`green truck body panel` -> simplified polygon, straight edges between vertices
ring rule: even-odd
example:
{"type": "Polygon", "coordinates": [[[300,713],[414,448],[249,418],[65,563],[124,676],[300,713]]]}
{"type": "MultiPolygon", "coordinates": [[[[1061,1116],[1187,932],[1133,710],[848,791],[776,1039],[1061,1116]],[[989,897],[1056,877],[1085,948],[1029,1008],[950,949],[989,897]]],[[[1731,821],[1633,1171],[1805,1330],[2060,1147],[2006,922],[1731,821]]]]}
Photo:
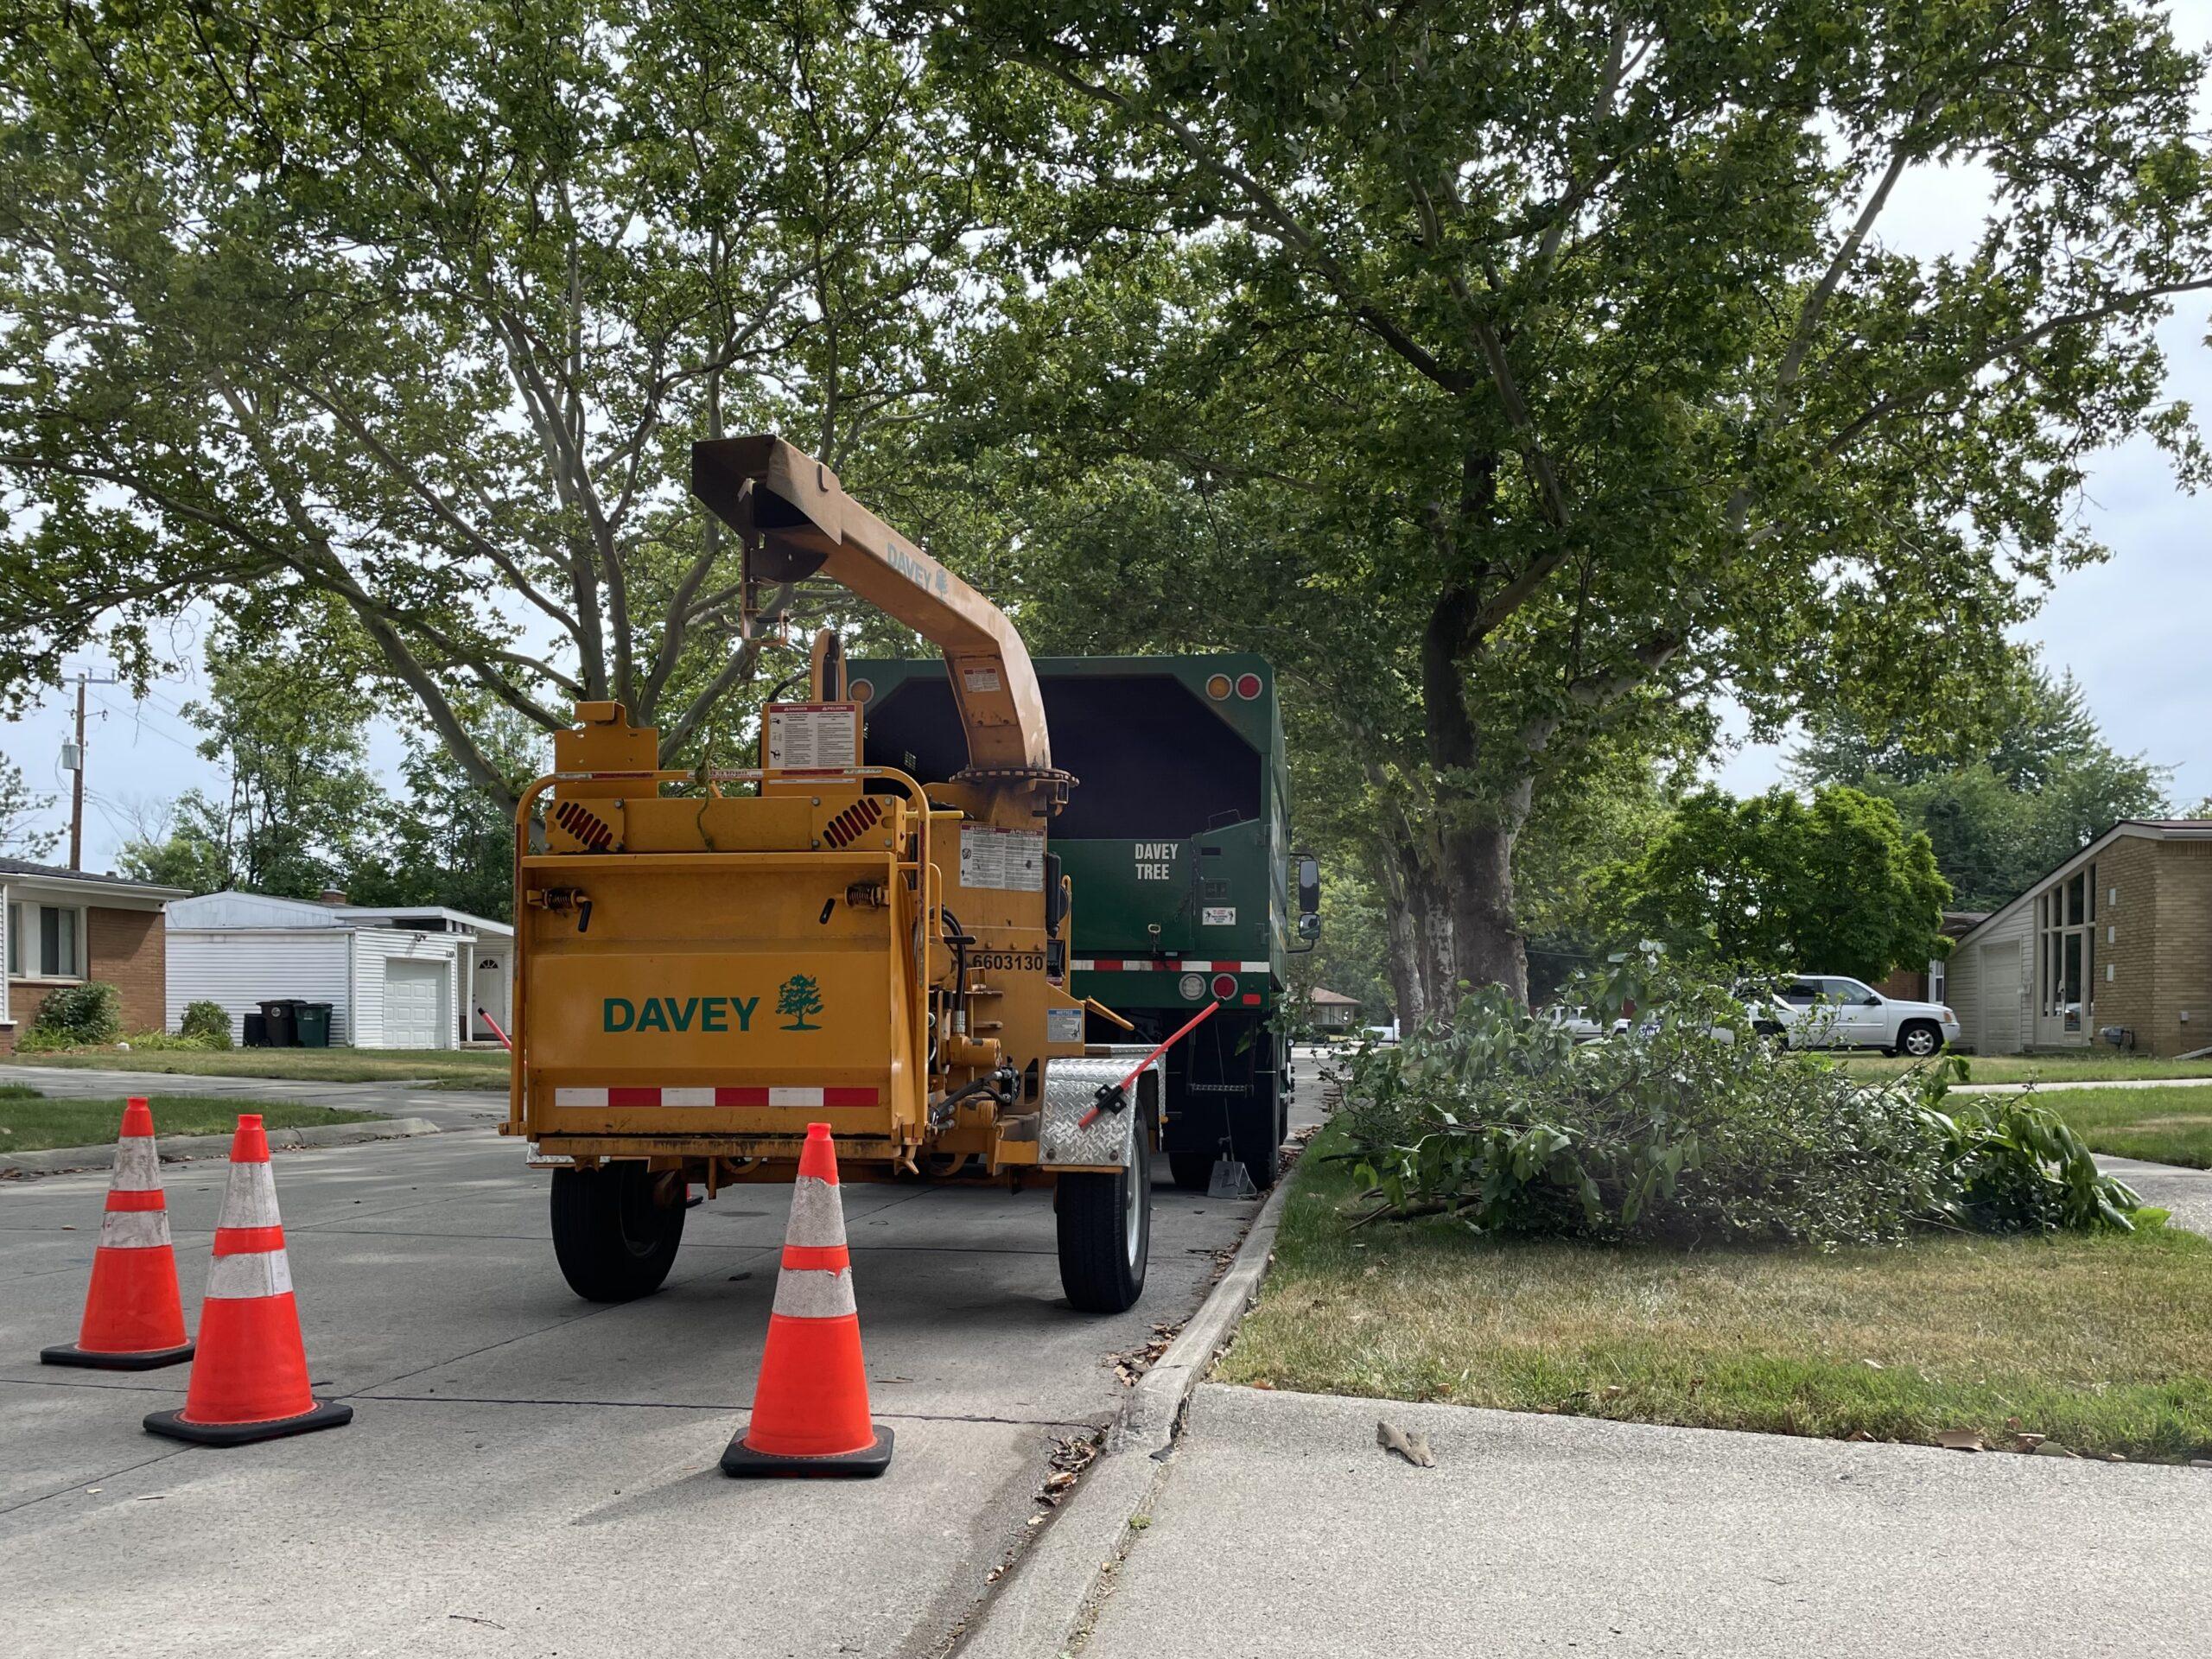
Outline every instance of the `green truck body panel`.
{"type": "MultiPolygon", "coordinates": [[[[1077,778],[1066,807],[1051,826],[1047,845],[1071,880],[1071,987],[1162,1037],[1213,997],[1217,976],[1234,975],[1235,990],[1170,1065],[1168,1147],[1198,1153],[1233,1137],[1239,1154],[1279,1134],[1288,1060],[1287,1043],[1268,1026],[1287,982],[1287,950],[1292,938],[1287,772],[1280,709],[1270,665],[1249,653],[1035,659],[1057,765],[1077,778]],[[1267,1117],[1240,1130],[1232,1120],[1239,1111],[1267,1117]],[[1224,679],[1230,694],[1212,696],[1208,683],[1224,679]]],[[[852,660],[847,683],[865,709],[867,761],[907,770],[925,783],[948,779],[966,760],[941,658],[852,660]]],[[[1094,1019],[1094,1039],[1130,1040],[1094,1019]]]]}

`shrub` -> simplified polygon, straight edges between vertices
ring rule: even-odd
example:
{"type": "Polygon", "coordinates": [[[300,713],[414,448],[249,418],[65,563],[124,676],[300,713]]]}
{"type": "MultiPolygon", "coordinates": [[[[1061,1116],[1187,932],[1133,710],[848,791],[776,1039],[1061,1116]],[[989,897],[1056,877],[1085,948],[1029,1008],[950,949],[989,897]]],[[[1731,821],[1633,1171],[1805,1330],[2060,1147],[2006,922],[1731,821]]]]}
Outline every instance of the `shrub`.
{"type": "Polygon", "coordinates": [[[208,1052],[230,1046],[227,1040],[219,1045],[202,1035],[173,1034],[156,1030],[130,1033],[122,1040],[129,1048],[137,1051],[175,1052],[208,1052]]]}
{"type": "Polygon", "coordinates": [[[1452,1016],[1394,1048],[1365,1048],[1356,1056],[1344,1109],[1354,1162],[1384,1216],[1449,1214],[1483,1231],[1691,1243],[1768,1239],[1833,1244],[1891,1243],[1927,1224],[2000,1231],[2126,1224],[2136,1195],[2098,1171],[2077,1137],[2031,1100],[1996,1096],[1947,1112],[1944,1094],[1963,1065],[1949,1060],[1875,1085],[1855,1082],[1831,1061],[1754,1036],[1744,1006],[1724,991],[1660,976],[1647,959],[1571,988],[1567,996],[1599,1010],[1607,1026],[1631,994],[1647,1009],[1635,1035],[1578,1046],[1558,1024],[1522,1013],[1494,988],[1465,995],[1452,1016]]]}
{"type": "Polygon", "coordinates": [[[38,1007],[28,1035],[47,1048],[98,1044],[112,1041],[120,1033],[122,1024],[120,995],[113,985],[101,982],[87,982],[56,988],[47,995],[38,1007]]]}
{"type": "Polygon", "coordinates": [[[197,1000],[187,1004],[181,1019],[178,1033],[180,1037],[201,1039],[207,1048],[220,1050],[232,1047],[232,1026],[230,1015],[219,1003],[207,1000],[197,1000]]]}

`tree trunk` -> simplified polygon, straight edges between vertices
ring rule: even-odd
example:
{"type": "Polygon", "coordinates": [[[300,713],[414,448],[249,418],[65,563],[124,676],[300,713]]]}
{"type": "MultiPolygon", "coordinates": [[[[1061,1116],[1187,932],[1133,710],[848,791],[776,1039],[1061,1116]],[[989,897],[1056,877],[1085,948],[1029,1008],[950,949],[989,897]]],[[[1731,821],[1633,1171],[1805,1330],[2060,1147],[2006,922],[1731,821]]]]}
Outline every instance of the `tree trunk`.
{"type": "Polygon", "coordinates": [[[1432,1004],[1448,1008],[1456,1001],[1459,983],[1503,986],[1519,1003],[1527,1001],[1528,981],[1524,942],[1516,923],[1511,864],[1513,848],[1532,796],[1533,780],[1522,777],[1498,800],[1479,794],[1483,744],[1468,707],[1462,655],[1480,645],[1475,620],[1478,607],[1471,589],[1448,587],[1431,613],[1422,640],[1423,720],[1435,794],[1424,878],[1434,899],[1428,918],[1432,1004]]]}
{"type": "Polygon", "coordinates": [[[1528,976],[1524,938],[1516,923],[1511,859],[1518,827],[1492,823],[1471,824],[1448,830],[1444,838],[1444,885],[1448,894],[1451,923],[1450,957],[1453,978],[1474,985],[1496,984],[1505,988],[1517,1003],[1528,1001],[1528,976]]]}

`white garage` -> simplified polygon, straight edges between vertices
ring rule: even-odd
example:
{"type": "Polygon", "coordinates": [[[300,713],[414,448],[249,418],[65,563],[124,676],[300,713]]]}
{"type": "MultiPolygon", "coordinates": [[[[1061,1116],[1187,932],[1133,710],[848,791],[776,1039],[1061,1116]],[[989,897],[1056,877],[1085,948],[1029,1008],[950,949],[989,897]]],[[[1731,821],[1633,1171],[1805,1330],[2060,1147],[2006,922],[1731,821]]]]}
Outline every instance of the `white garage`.
{"type": "Polygon", "coordinates": [[[472,930],[410,925],[390,916],[359,914],[353,907],[232,892],[173,901],[167,916],[167,1000],[169,1028],[175,1029],[186,1005],[198,1000],[215,1001],[231,1014],[233,1041],[243,1041],[245,1016],[265,1001],[288,999],[330,1003],[333,1046],[431,1049],[457,1047],[479,938],[472,930]]]}

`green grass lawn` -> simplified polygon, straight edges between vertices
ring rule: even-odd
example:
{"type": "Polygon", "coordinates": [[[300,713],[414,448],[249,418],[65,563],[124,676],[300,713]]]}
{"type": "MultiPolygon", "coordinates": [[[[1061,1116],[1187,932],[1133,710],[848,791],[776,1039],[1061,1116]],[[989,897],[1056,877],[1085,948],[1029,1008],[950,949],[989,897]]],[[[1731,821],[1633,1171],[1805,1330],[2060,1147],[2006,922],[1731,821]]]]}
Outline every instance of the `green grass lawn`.
{"type": "MultiPolygon", "coordinates": [[[[0,1154],[111,1143],[118,1133],[125,1103],[120,1099],[53,1099],[20,1085],[0,1085],[0,1154]]],[[[384,1114],[289,1103],[197,1096],[154,1096],[149,1102],[157,1135],[229,1134],[242,1113],[259,1112],[270,1129],[376,1120],[384,1114]]]]}
{"type": "Polygon", "coordinates": [[[270,1077],[334,1082],[439,1079],[454,1084],[505,1090],[509,1062],[505,1050],[426,1050],[354,1048],[234,1049],[220,1051],[120,1051],[109,1047],[58,1053],[10,1056],[4,1063],[77,1069],[97,1069],[197,1076],[270,1077]]]}
{"type": "MultiPolygon", "coordinates": [[[[2181,1061],[2132,1057],[2108,1052],[2037,1055],[1967,1056],[1973,1083],[2042,1083],[2055,1087],[2071,1082],[2193,1077],[2212,1078],[2212,1060],[2181,1061]]],[[[1896,1075],[1918,1063],[1902,1058],[1868,1053],[1839,1057],[1849,1072],[1856,1076],[1881,1077],[1896,1075]]]]}
{"type": "Polygon", "coordinates": [[[2037,1090],[2036,1099],[2060,1113],[2094,1152],[2198,1168],[2212,1168],[2212,1083],[2203,1087],[2069,1091],[2056,1087],[2037,1090]]]}
{"type": "Polygon", "coordinates": [[[1300,1162],[1268,1280],[1220,1371],[1231,1382],[1692,1426],[1927,1443],[1945,1429],[1976,1429],[1995,1445],[2018,1430],[2048,1436],[2078,1452],[2172,1461],[2212,1455],[2212,1241],[2154,1224],[2133,1235],[1996,1239],[1931,1235],[1891,1249],[1725,1249],[1706,1251],[1490,1241],[1440,1221],[1344,1226],[1357,1192],[1344,1166],[1322,1161],[1340,1142],[1332,1128],[1300,1162]]]}

